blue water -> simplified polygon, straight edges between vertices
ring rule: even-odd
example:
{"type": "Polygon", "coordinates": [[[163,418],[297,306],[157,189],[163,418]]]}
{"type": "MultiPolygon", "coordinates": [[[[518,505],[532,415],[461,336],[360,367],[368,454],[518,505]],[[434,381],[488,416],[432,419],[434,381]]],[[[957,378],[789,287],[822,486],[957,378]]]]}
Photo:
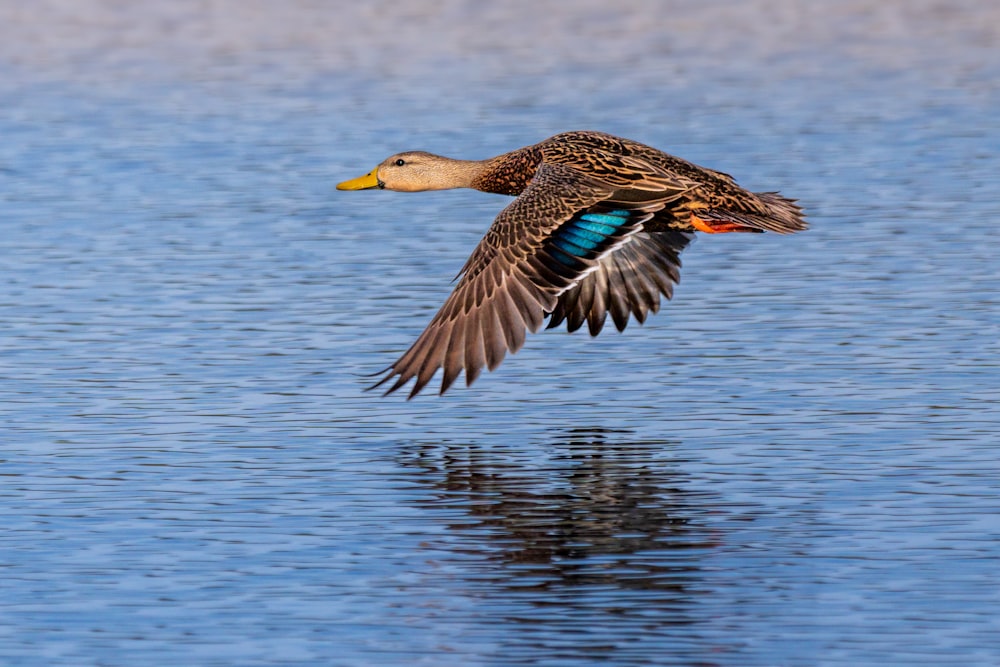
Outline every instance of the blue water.
{"type": "MultiPolygon", "coordinates": [[[[917,61],[908,41],[855,33],[864,13],[828,16],[844,39],[771,52],[772,40],[741,58],[725,58],[742,28],[730,24],[706,52],[655,46],[679,26],[648,27],[631,9],[615,18],[585,3],[565,16],[570,28],[607,39],[602,57],[565,39],[548,45],[500,41],[461,60],[399,28],[413,18],[386,16],[387,27],[353,36],[360,60],[309,60],[296,50],[213,52],[177,62],[159,56],[5,61],[0,91],[0,394],[0,663],[22,665],[994,665],[1000,662],[1000,456],[1000,317],[996,225],[1000,215],[1000,52],[988,41],[935,42],[934,62],[917,61]],[[576,127],[627,135],[735,175],[744,186],[798,197],[813,226],[800,236],[735,235],[701,238],[687,250],[676,298],[643,326],[594,338],[546,331],[469,389],[383,399],[363,388],[413,341],[449,292],[450,280],[507,199],[473,192],[335,192],[334,182],[365,173],[393,151],[422,149],[469,158],[492,155],[576,127]]],[[[684,5],[683,36],[717,25],[693,5],[684,5]]],[[[478,20],[476,4],[455,3],[441,21],[478,20]]],[[[267,21],[239,28],[268,38],[291,28],[267,21]]],[[[960,3],[956,25],[972,31],[975,3],[960,3]]],[[[526,31],[551,29],[528,18],[508,18],[526,31]]],[[[308,3],[289,3],[284,13],[318,11],[308,3]]],[[[110,27],[79,26],[80,40],[110,27]]]]}

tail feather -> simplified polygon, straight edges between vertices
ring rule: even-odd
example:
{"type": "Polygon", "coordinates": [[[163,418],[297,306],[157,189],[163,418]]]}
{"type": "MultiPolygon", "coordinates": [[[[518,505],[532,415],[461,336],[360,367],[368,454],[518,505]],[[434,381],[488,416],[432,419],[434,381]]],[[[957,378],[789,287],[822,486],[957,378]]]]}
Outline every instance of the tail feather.
{"type": "Polygon", "coordinates": [[[754,193],[768,207],[769,216],[753,216],[762,222],[761,228],[766,230],[784,234],[802,231],[808,227],[808,223],[805,221],[803,209],[797,205],[796,200],[786,198],[776,192],[754,193]]]}

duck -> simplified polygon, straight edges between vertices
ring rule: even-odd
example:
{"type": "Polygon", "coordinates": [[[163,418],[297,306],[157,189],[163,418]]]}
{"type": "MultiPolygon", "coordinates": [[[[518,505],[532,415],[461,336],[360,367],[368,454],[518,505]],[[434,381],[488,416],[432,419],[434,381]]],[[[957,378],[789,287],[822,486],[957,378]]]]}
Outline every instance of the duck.
{"type": "Polygon", "coordinates": [[[592,337],[600,334],[609,315],[619,332],[633,319],[640,324],[660,309],[661,299],[670,299],[680,278],[680,254],[698,233],[795,233],[808,228],[801,206],[777,192],[751,192],[737,185],[732,176],[679,158],[640,142],[597,131],[571,131],[555,135],[540,142],[483,160],[454,159],[422,151],[407,151],[390,156],[365,175],[337,184],[338,191],[381,189],[410,192],[465,188],[515,197],[494,220],[457,275],[453,291],[417,339],[394,363],[375,375],[381,377],[370,389],[387,385],[383,395],[392,394],[414,379],[408,398],[413,398],[442,370],[439,394],[444,394],[463,372],[469,387],[485,368],[493,372],[508,354],[520,350],[528,333],[565,324],[570,333],[586,325],[592,337]]]}

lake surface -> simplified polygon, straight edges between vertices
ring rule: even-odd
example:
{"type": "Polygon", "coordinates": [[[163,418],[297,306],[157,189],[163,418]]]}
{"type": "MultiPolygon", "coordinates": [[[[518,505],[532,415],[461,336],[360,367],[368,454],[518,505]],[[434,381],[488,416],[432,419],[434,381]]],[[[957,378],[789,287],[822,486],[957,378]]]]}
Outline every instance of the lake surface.
{"type": "Polygon", "coordinates": [[[672,3],[669,15],[646,2],[580,3],[369,2],[349,9],[314,2],[118,3],[66,0],[30,12],[0,1],[0,536],[0,663],[15,665],[995,665],[1000,663],[1000,195],[1000,10],[987,2],[744,2],[672,3]],[[404,148],[483,158],[577,127],[617,132],[735,175],[744,186],[798,197],[811,215],[807,234],[703,236],[684,253],[683,283],[657,316],[619,336],[545,331],[473,386],[409,401],[365,392],[369,377],[407,348],[446,297],[452,278],[506,199],[473,192],[335,192],[332,186],[404,148]]]}

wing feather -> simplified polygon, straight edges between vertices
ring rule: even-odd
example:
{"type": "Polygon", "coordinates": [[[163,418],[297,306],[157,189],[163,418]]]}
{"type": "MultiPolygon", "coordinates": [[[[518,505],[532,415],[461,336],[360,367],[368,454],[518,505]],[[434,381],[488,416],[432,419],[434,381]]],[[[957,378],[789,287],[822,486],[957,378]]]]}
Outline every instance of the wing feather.
{"type": "Polygon", "coordinates": [[[595,336],[602,330],[608,311],[619,330],[624,329],[631,314],[641,324],[649,312],[658,312],[661,297],[672,298],[674,284],[679,281],[680,253],[693,239],[693,235],[672,230],[652,233],[640,232],[631,236],[621,247],[601,258],[598,269],[587,275],[576,285],[562,294],[549,322],[548,328],[559,326],[565,318],[569,332],[575,331],[587,320],[591,335],[595,336]]]}

